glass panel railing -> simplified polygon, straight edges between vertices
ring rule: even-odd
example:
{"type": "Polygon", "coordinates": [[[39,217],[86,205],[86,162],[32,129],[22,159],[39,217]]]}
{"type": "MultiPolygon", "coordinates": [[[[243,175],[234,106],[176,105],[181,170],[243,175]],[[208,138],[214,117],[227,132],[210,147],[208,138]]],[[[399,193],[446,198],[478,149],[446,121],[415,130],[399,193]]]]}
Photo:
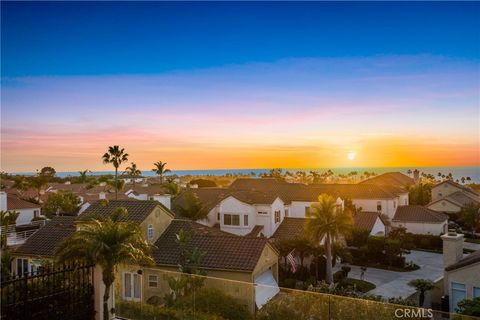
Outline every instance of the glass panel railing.
{"type": "MultiPolygon", "coordinates": [[[[480,318],[442,312],[436,310],[386,303],[379,301],[328,294],[319,292],[282,288],[266,283],[244,281],[243,277],[248,278],[249,274],[235,273],[228,274],[229,278],[238,277],[238,281],[199,275],[183,274],[178,272],[153,269],[142,269],[141,274],[141,297],[137,300],[132,293],[125,293],[125,288],[121,287],[122,281],[117,279],[116,287],[115,308],[117,319],[148,320],[175,319],[190,320],[246,320],[250,319],[267,320],[316,320],[373,319],[377,320],[402,319],[442,319],[467,320],[480,318]]],[[[134,288],[134,284],[127,288],[134,288]]]]}

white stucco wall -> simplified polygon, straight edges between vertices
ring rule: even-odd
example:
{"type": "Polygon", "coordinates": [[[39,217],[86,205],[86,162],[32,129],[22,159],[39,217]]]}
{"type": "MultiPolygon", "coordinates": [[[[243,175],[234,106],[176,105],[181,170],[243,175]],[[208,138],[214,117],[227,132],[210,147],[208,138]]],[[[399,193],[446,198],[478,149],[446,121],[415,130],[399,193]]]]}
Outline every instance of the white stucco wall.
{"type": "Polygon", "coordinates": [[[437,185],[433,187],[432,188],[432,202],[444,197],[445,197],[455,192],[460,191],[461,191],[461,189],[449,183],[442,183],[444,184],[437,185]]]}
{"type": "Polygon", "coordinates": [[[311,206],[313,202],[296,201],[292,201],[289,207],[289,217],[298,218],[305,218],[305,207],[309,207],[311,206]]]}
{"type": "Polygon", "coordinates": [[[440,223],[419,223],[405,222],[399,223],[401,222],[392,222],[392,226],[397,227],[401,226],[406,228],[408,232],[415,234],[424,234],[439,235],[447,231],[447,221],[440,223]]]}
{"type": "Polygon", "coordinates": [[[380,218],[377,218],[375,223],[372,229],[370,234],[373,235],[385,235],[386,233],[385,225],[383,223],[380,218]]]}
{"type": "MultiPolygon", "coordinates": [[[[381,212],[382,213],[388,215],[388,216],[391,220],[395,214],[396,208],[394,204],[394,199],[352,199],[352,203],[357,207],[361,207],[363,212],[364,211],[373,212],[377,212],[377,202],[380,202],[382,207],[381,212]]],[[[398,208],[398,204],[397,202],[397,206],[398,208]]]]}
{"type": "Polygon", "coordinates": [[[461,211],[461,207],[446,200],[441,200],[427,206],[429,209],[440,212],[451,213],[456,213],[461,211]]]}
{"type": "Polygon", "coordinates": [[[219,209],[221,214],[220,229],[223,231],[238,235],[245,235],[252,231],[252,230],[255,225],[255,217],[254,206],[248,204],[240,201],[233,197],[229,197],[220,202],[219,209]],[[225,214],[236,214],[240,215],[240,225],[238,226],[225,225],[224,221],[225,214]],[[248,215],[248,226],[244,226],[244,215],[248,215]]]}
{"type": "Polygon", "coordinates": [[[31,208],[33,209],[16,209],[15,211],[19,213],[19,215],[16,221],[16,226],[21,225],[30,224],[31,221],[34,217],[34,212],[35,210],[38,211],[38,215],[40,215],[40,208],[35,209],[31,208]]]}

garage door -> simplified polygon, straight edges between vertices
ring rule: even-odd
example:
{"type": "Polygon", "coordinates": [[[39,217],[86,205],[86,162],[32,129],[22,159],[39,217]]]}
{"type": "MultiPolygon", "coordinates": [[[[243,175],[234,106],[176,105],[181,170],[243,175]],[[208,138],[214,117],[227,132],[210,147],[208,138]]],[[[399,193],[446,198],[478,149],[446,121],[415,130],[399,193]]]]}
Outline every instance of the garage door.
{"type": "Polygon", "coordinates": [[[259,309],[269,301],[273,297],[280,291],[277,283],[272,273],[272,270],[268,270],[255,278],[255,298],[256,304],[259,309]]]}

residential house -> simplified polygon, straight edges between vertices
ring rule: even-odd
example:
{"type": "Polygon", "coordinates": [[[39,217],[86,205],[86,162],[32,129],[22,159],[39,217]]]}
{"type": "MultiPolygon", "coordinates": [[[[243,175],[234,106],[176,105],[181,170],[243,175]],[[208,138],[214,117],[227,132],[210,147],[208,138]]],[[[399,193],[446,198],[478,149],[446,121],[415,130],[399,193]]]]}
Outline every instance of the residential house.
{"type": "Polygon", "coordinates": [[[162,186],[158,184],[154,185],[148,184],[142,184],[140,185],[129,185],[125,187],[126,191],[125,194],[127,197],[139,200],[155,200],[161,203],[167,208],[171,210],[171,195],[166,193],[162,186]]]}
{"type": "Polygon", "coordinates": [[[73,235],[76,230],[75,222],[78,217],[68,216],[55,216],[26,240],[25,242],[14,250],[14,258],[12,262],[12,273],[19,275],[29,272],[35,272],[38,268],[42,266],[43,260],[52,260],[56,249],[60,244],[63,241],[73,235]]]}
{"type": "Polygon", "coordinates": [[[106,217],[110,216],[119,208],[125,208],[127,211],[127,215],[120,221],[132,221],[138,223],[144,232],[144,236],[150,243],[154,243],[160,236],[170,223],[174,216],[174,215],[170,210],[160,203],[154,200],[136,201],[138,200],[122,200],[96,201],[85,210],[79,218],[83,220],[94,217],[106,217]]]}
{"type": "Polygon", "coordinates": [[[253,233],[270,237],[275,231],[285,216],[285,203],[276,193],[272,192],[267,193],[261,191],[235,190],[224,188],[201,188],[187,191],[179,195],[175,201],[174,206],[174,211],[178,212],[178,207],[185,207],[185,197],[188,192],[194,193],[202,202],[206,210],[208,210],[208,218],[197,222],[212,227],[216,225],[223,231],[238,235],[248,235],[253,233]]]}
{"type": "Polygon", "coordinates": [[[34,218],[37,218],[41,216],[41,205],[27,201],[22,199],[18,196],[14,194],[8,194],[4,191],[0,191],[0,211],[15,211],[19,213],[16,222],[16,226],[26,225],[30,224],[34,218]]]}
{"type": "Polygon", "coordinates": [[[455,232],[450,232],[441,236],[443,241],[443,259],[445,268],[443,285],[444,295],[449,297],[449,306],[450,312],[455,312],[459,301],[466,299],[472,299],[476,297],[480,297],[480,250],[464,257],[463,252],[463,246],[464,236],[455,232]]]}
{"type": "Polygon", "coordinates": [[[420,205],[409,205],[405,206],[399,206],[392,220],[392,227],[403,227],[407,229],[407,231],[416,234],[424,234],[439,235],[447,232],[448,224],[448,217],[447,215],[430,209],[420,205]]]}
{"type": "Polygon", "coordinates": [[[436,211],[453,214],[460,212],[462,208],[471,203],[480,204],[480,193],[472,189],[450,180],[446,180],[432,187],[432,202],[426,206],[429,208],[436,211]]]}
{"type": "Polygon", "coordinates": [[[385,236],[387,232],[385,224],[381,216],[378,212],[362,212],[354,213],[354,223],[353,227],[357,229],[368,230],[370,235],[375,236],[385,236]]]}
{"type": "Polygon", "coordinates": [[[242,237],[226,233],[219,230],[192,221],[175,219],[170,224],[162,235],[155,243],[154,255],[156,266],[152,267],[126,266],[120,267],[115,288],[120,295],[117,299],[129,300],[146,302],[152,299],[163,301],[164,296],[171,292],[166,276],[178,277],[179,265],[181,261],[181,251],[180,246],[177,242],[177,235],[182,230],[190,235],[187,247],[188,251],[196,248],[205,254],[198,267],[206,272],[204,286],[218,289],[232,296],[247,305],[252,312],[263,305],[271,298],[279,292],[278,285],[278,253],[265,237],[242,237]]]}
{"type": "Polygon", "coordinates": [[[385,186],[392,186],[396,187],[405,188],[411,185],[415,185],[415,179],[408,176],[399,172],[390,172],[384,173],[367,179],[358,183],[363,184],[373,184],[385,186]]]}

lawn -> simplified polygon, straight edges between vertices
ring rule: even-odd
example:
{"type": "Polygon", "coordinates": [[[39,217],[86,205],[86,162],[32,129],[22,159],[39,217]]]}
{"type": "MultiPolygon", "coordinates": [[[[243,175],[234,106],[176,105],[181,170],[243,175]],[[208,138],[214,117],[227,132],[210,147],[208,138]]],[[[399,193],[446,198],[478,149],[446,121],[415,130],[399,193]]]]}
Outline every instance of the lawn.
{"type": "Polygon", "coordinates": [[[340,287],[355,287],[357,292],[358,291],[364,293],[365,293],[376,288],[376,285],[370,282],[365,281],[357,279],[349,278],[342,280],[340,287]]]}

